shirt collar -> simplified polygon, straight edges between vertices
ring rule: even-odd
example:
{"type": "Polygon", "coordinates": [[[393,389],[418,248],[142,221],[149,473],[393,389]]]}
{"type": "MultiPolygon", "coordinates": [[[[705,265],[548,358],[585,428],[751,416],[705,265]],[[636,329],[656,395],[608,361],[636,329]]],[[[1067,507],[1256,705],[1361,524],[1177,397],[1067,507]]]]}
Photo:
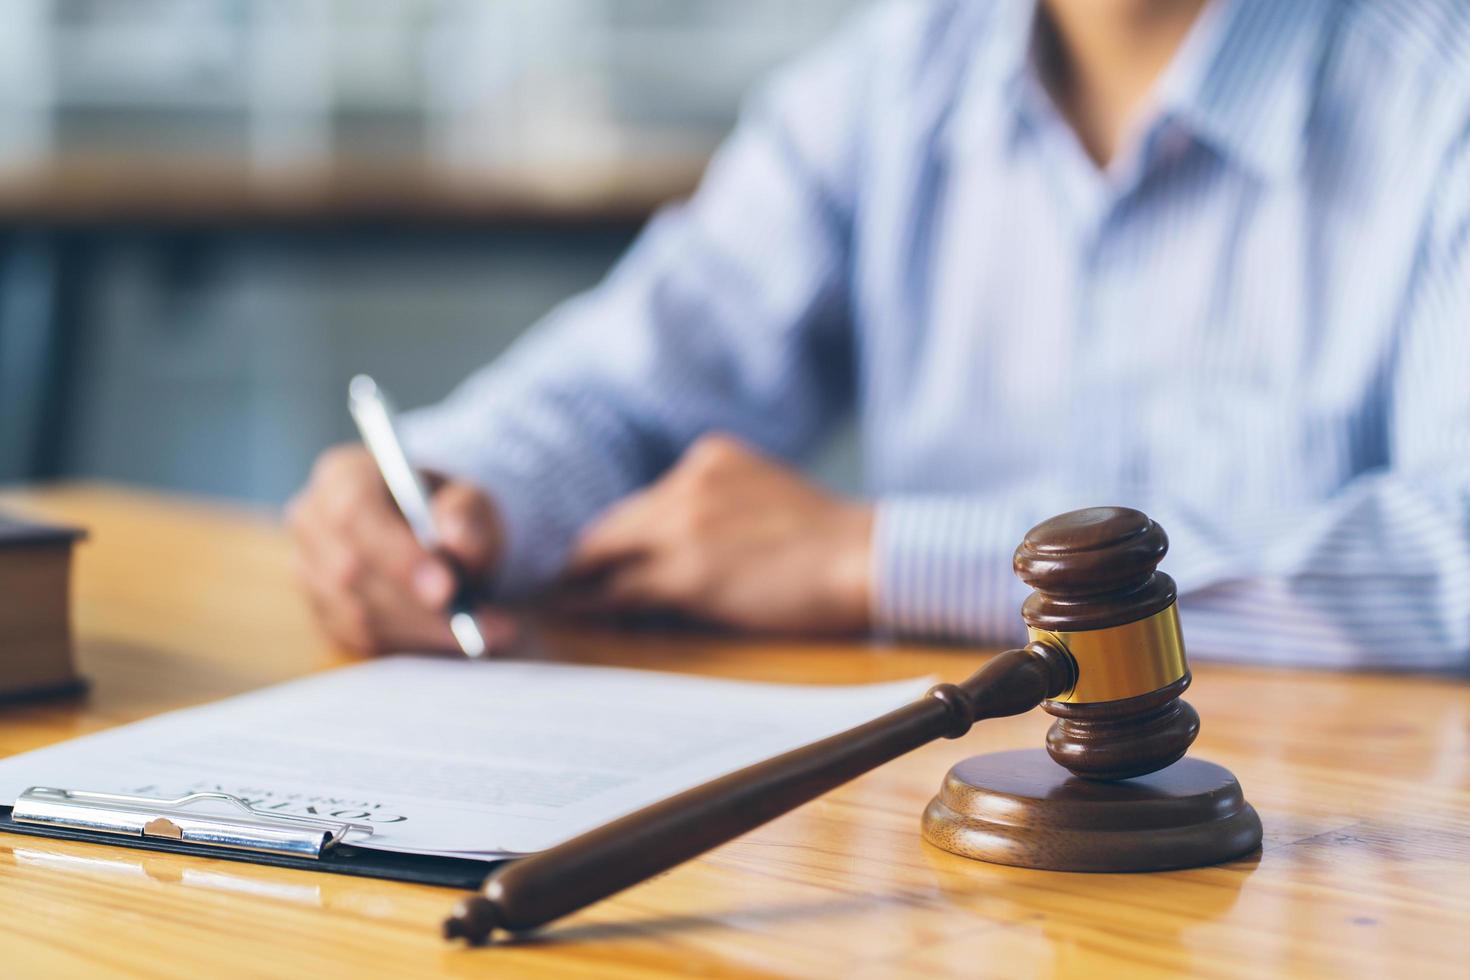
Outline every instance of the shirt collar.
{"type": "MultiPolygon", "coordinates": [[[[1293,174],[1302,153],[1329,0],[1212,0],[1194,25],[1155,88],[1154,121],[1169,119],[1182,124],[1203,143],[1269,181],[1293,174]]],[[[971,149],[1014,136],[1024,108],[1024,82],[1034,78],[1033,43],[1037,0],[996,0],[966,79],[950,125],[950,137],[958,147],[971,149]]]]}
{"type": "Polygon", "coordinates": [[[1031,54],[1038,0],[995,0],[986,23],[970,80],[970,89],[986,88],[1007,93],[1017,85],[1031,68],[1031,54]]]}
{"type": "Polygon", "coordinates": [[[1285,179],[1295,172],[1303,154],[1329,0],[1214,0],[1204,11],[1156,87],[1155,119],[1175,119],[1217,152],[1267,180],[1285,179]]]}
{"type": "Polygon", "coordinates": [[[955,99],[941,135],[943,141],[958,157],[1005,148],[1019,128],[1021,116],[1021,91],[1029,70],[1037,0],[995,0],[988,4],[975,4],[966,9],[975,22],[975,49],[964,68],[955,99]]]}

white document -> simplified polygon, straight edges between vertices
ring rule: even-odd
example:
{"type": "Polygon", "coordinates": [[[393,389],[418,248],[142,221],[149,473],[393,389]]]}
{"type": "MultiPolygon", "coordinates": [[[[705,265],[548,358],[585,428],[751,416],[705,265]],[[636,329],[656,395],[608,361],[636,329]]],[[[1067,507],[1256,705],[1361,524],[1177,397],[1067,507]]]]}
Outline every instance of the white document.
{"type": "Polygon", "coordinates": [[[476,662],[397,657],[345,668],[200,707],[181,710],[0,761],[0,803],[8,804],[31,785],[165,797],[205,790],[230,792],[266,809],[371,824],[372,836],[349,835],[353,844],[395,851],[473,856],[536,852],[684,789],[870,720],[919,696],[930,680],[839,687],[746,683],[635,670],[525,662],[476,662]]]}

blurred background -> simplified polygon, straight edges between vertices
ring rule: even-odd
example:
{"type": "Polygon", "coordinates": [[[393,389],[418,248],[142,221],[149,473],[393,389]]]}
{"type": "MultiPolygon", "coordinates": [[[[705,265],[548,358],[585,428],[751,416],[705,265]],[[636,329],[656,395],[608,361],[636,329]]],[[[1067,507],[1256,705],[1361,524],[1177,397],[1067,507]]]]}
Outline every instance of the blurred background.
{"type": "MultiPolygon", "coordinates": [[[[346,380],[357,371],[372,371],[404,407],[433,400],[560,300],[596,282],[660,203],[688,194],[752,81],[829,32],[856,0],[168,0],[5,0],[0,7],[0,482],[90,477],[274,504],[294,491],[320,448],[353,435],[344,407],[346,380]]],[[[833,483],[850,480],[852,452],[837,448],[819,467],[833,483]]]]}

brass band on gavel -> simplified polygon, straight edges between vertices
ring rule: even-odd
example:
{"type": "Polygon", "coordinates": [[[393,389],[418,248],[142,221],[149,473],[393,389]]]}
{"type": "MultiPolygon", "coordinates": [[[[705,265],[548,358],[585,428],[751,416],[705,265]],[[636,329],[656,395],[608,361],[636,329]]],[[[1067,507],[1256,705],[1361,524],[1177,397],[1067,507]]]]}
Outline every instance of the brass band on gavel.
{"type": "Polygon", "coordinates": [[[1126,699],[1161,689],[1185,676],[1188,671],[1176,603],[1172,603],[1158,613],[1130,623],[1099,629],[1080,631],[1053,631],[1028,626],[1029,641],[1054,645],[1070,654],[1076,665],[1076,682],[1072,689],[1052,701],[1068,703],[1093,703],[1126,699]]]}

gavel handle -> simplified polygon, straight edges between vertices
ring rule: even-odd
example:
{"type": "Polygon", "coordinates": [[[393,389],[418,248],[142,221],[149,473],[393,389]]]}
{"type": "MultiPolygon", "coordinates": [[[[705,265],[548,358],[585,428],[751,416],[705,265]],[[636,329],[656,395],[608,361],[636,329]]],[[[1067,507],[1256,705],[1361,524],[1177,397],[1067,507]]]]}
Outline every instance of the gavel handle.
{"type": "Polygon", "coordinates": [[[443,925],[446,938],[463,938],[478,946],[499,931],[518,933],[532,930],[656,875],[747,832],[887,762],[940,737],[956,738],[966,733],[976,721],[1022,713],[1071,689],[1076,668],[1068,654],[1043,643],[1002,653],[961,684],[938,684],[915,702],[858,727],[748,767],[649,806],[543,852],[513,862],[492,873],[478,895],[464,899],[443,925]]]}

